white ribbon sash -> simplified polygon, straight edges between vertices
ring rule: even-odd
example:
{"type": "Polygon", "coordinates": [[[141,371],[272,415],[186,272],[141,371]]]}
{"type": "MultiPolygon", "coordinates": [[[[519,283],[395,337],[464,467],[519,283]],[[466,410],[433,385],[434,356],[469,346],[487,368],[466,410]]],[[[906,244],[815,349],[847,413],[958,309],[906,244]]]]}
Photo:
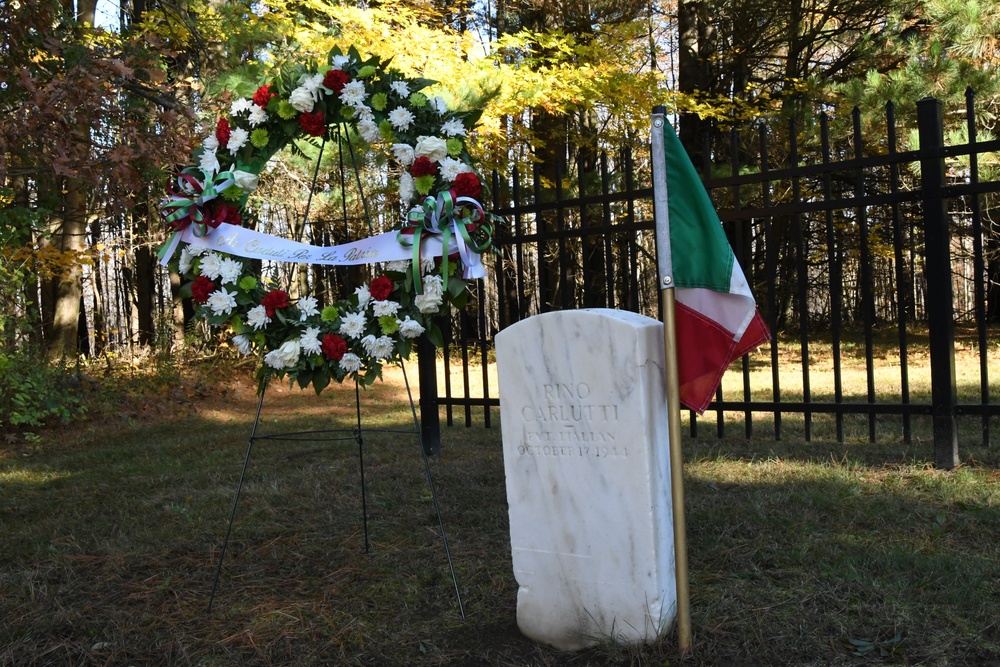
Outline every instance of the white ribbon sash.
{"type": "MultiPolygon", "coordinates": [[[[197,247],[201,247],[245,258],[325,265],[354,265],[407,260],[412,259],[412,249],[402,246],[397,239],[399,233],[394,231],[336,246],[318,246],[297,242],[233,225],[224,224],[200,237],[195,236],[191,225],[173,236],[160,262],[166,266],[181,241],[197,247]]],[[[483,278],[486,274],[479,255],[468,251],[462,254],[465,279],[483,278]]],[[[428,259],[442,256],[442,247],[440,238],[426,234],[421,241],[421,257],[428,259]]]]}

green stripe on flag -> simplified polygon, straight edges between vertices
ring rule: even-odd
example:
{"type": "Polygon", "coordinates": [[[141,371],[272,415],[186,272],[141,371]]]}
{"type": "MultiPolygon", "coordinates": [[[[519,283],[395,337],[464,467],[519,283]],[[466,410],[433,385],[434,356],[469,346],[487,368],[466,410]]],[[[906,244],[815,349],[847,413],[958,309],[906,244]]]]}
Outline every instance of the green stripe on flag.
{"type": "Polygon", "coordinates": [[[671,249],[675,286],[685,288],[707,288],[720,292],[729,292],[732,271],[735,258],[710,198],[695,168],[669,123],[663,123],[663,135],[666,160],[667,192],[671,249]]]}

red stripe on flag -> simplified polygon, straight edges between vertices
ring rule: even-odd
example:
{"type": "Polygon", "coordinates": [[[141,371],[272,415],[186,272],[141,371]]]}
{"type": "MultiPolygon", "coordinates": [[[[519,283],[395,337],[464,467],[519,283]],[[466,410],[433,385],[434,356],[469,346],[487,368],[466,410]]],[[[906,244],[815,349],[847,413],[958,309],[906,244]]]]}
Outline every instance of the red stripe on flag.
{"type": "Polygon", "coordinates": [[[735,341],[732,333],[713,320],[680,302],[676,302],[675,311],[677,353],[681,403],[701,414],[705,411],[712,399],[726,369],[731,362],[771,338],[758,311],[739,342],[735,341]]]}

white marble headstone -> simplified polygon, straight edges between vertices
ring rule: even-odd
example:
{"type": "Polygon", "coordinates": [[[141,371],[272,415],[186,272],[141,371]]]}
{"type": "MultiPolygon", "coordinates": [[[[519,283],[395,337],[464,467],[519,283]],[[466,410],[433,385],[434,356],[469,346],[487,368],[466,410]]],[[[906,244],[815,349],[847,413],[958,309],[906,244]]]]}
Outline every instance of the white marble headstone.
{"type": "Polygon", "coordinates": [[[496,335],[501,420],[514,573],[518,583],[517,624],[526,636],[564,650],[575,650],[606,641],[637,643],[652,641],[672,626],[676,611],[675,572],[662,323],[641,315],[608,308],[545,313],[516,323],[496,335]]]}

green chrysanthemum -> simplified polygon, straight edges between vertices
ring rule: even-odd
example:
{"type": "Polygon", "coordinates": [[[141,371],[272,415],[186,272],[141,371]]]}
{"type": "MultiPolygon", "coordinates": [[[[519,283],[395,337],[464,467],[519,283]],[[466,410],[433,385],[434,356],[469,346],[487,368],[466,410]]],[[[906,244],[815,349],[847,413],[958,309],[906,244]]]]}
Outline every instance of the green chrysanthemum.
{"type": "Polygon", "coordinates": [[[448,154],[453,157],[456,157],[461,154],[464,147],[462,140],[456,137],[452,137],[447,139],[446,143],[448,154]]]}
{"type": "Polygon", "coordinates": [[[249,292],[256,288],[258,283],[255,277],[251,276],[245,276],[240,279],[238,283],[238,287],[245,292],[249,292]]]}
{"type": "Polygon", "coordinates": [[[414,179],[414,187],[417,192],[422,195],[428,195],[433,187],[435,182],[435,175],[423,175],[414,179]]]}
{"type": "Polygon", "coordinates": [[[278,114],[282,119],[287,120],[294,119],[299,112],[286,100],[282,100],[278,109],[278,114]]]}
{"type": "Polygon", "coordinates": [[[270,138],[268,131],[263,128],[257,128],[251,132],[250,141],[253,146],[259,148],[265,148],[269,142],[270,138]]]}
{"type": "Polygon", "coordinates": [[[384,120],[378,124],[378,129],[383,140],[390,142],[395,140],[395,135],[391,124],[388,120],[384,120]]]}
{"type": "Polygon", "coordinates": [[[387,315],[378,318],[379,325],[383,335],[391,335],[395,333],[399,330],[399,322],[395,316],[387,315]]]}
{"type": "Polygon", "coordinates": [[[332,322],[336,320],[339,315],[339,309],[334,306],[328,306],[322,309],[320,316],[324,322],[332,322]]]}
{"type": "Polygon", "coordinates": [[[409,101],[412,106],[416,108],[422,108],[426,106],[428,101],[427,97],[423,94],[419,92],[413,92],[409,97],[409,101]]]}
{"type": "Polygon", "coordinates": [[[361,78],[367,78],[371,76],[377,72],[376,67],[370,65],[362,67],[358,71],[357,77],[361,78]]]}
{"type": "Polygon", "coordinates": [[[236,186],[225,189],[221,194],[223,199],[229,202],[239,202],[243,195],[243,190],[236,186]]]}
{"type": "Polygon", "coordinates": [[[382,111],[387,107],[388,98],[386,94],[381,92],[375,94],[372,96],[370,105],[374,110],[378,111],[382,111]]]}

